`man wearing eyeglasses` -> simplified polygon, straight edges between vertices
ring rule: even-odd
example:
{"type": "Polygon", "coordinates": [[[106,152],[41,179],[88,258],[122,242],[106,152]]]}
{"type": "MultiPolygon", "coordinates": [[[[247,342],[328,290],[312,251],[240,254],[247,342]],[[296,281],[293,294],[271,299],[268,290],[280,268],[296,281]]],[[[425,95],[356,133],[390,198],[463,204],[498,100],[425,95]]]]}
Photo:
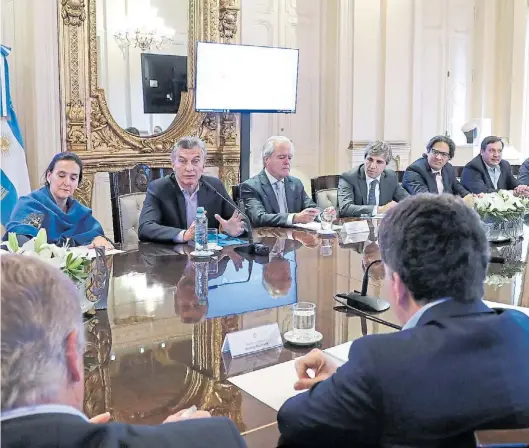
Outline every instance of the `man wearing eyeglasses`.
{"type": "Polygon", "coordinates": [[[529,186],[523,185],[513,176],[512,170],[510,165],[506,160],[502,160],[502,155],[504,144],[500,137],[493,136],[489,136],[482,140],[480,154],[470,161],[465,167],[462,174],[462,185],[473,193],[488,193],[495,192],[499,190],[513,190],[515,195],[524,196],[529,196],[529,186]]]}
{"type": "Polygon", "coordinates": [[[403,177],[402,186],[412,195],[423,193],[443,194],[444,193],[456,195],[464,197],[471,193],[461,185],[457,179],[455,170],[449,162],[453,157],[455,152],[455,143],[448,137],[440,135],[432,138],[428,143],[426,147],[427,153],[408,167],[405,172],[403,177]]]}

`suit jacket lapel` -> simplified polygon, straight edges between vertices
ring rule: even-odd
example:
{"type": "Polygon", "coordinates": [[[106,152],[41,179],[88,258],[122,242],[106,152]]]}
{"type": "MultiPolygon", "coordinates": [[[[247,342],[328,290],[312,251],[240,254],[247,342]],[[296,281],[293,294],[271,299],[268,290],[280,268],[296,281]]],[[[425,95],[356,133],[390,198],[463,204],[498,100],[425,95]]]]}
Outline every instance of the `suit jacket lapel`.
{"type": "Polygon", "coordinates": [[[367,186],[366,181],[365,166],[362,166],[360,170],[359,171],[359,187],[361,192],[362,198],[362,205],[367,205],[367,186]]]}
{"type": "Polygon", "coordinates": [[[379,205],[384,205],[392,201],[392,195],[390,195],[391,192],[387,184],[386,174],[383,171],[380,178],[379,193],[379,205]]]}
{"type": "Polygon", "coordinates": [[[279,213],[280,211],[279,206],[276,195],[264,170],[260,173],[260,178],[262,187],[270,202],[274,213],[279,213]]]}
{"type": "MultiPolygon", "coordinates": [[[[489,173],[488,168],[480,154],[478,156],[484,171],[484,174],[485,182],[488,188],[495,188],[489,173]]],[[[498,184],[499,186],[499,181],[501,177],[501,169],[500,171],[500,176],[498,179],[498,184]]]]}
{"type": "Polygon", "coordinates": [[[285,192],[288,210],[289,213],[293,213],[295,209],[295,186],[294,182],[291,181],[290,177],[286,177],[284,185],[285,185],[285,192]]]}
{"type": "Polygon", "coordinates": [[[452,193],[452,190],[451,185],[448,178],[448,174],[443,167],[443,168],[441,171],[442,181],[444,189],[444,192],[448,193],[452,193]]]}
{"type": "Polygon", "coordinates": [[[187,223],[186,208],[185,199],[183,193],[178,185],[174,174],[170,176],[175,190],[175,194],[177,203],[177,207],[178,213],[182,223],[182,228],[187,228],[187,223]]]}

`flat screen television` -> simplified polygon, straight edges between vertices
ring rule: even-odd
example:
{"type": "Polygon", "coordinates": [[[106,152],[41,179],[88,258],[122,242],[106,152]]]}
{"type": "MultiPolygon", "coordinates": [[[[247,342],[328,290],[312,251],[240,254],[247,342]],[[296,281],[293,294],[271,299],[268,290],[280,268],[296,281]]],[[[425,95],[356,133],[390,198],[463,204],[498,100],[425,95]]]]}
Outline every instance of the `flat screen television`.
{"type": "Polygon", "coordinates": [[[296,113],[299,51],[295,49],[198,42],[196,55],[195,106],[197,112],[247,112],[270,113],[296,113]]]}
{"type": "Polygon", "coordinates": [[[187,57],[183,56],[142,53],[141,58],[142,78],[144,113],[161,114],[176,114],[180,105],[181,97],[181,93],[187,90],[187,57]]]}

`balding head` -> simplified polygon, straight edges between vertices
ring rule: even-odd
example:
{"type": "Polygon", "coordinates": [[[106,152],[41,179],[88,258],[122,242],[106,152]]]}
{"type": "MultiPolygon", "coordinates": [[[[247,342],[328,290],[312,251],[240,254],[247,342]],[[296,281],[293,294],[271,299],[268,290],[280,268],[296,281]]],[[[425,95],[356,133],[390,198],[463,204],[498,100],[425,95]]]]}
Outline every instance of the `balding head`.
{"type": "Polygon", "coordinates": [[[25,406],[50,403],[70,405],[81,409],[83,401],[83,365],[84,333],[78,292],[73,282],[57,269],[34,257],[6,254],[0,256],[1,270],[1,405],[2,411],[25,406]]]}

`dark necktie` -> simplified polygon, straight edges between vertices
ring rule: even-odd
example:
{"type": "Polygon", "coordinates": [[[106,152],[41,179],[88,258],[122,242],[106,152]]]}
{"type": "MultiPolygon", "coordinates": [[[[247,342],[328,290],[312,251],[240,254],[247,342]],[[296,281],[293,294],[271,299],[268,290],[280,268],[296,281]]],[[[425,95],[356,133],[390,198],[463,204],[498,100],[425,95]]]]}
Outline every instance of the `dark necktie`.
{"type": "Polygon", "coordinates": [[[378,180],[373,180],[370,184],[369,192],[368,197],[368,205],[377,205],[376,200],[375,190],[377,185],[378,185],[378,180]]]}

